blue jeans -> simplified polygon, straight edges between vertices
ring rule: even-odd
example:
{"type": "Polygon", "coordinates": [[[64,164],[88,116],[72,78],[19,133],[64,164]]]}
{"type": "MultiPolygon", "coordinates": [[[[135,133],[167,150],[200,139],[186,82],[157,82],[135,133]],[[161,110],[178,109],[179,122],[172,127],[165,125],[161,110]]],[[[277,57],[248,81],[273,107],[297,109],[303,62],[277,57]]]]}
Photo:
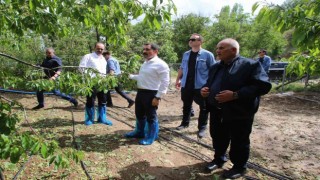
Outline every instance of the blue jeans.
{"type": "MultiPolygon", "coordinates": [[[[71,96],[65,94],[60,92],[61,91],[56,89],[51,91],[51,92],[55,95],[60,97],[71,102],[74,100],[71,96]]],[[[37,91],[37,98],[39,105],[44,105],[44,91],[37,91]]]]}

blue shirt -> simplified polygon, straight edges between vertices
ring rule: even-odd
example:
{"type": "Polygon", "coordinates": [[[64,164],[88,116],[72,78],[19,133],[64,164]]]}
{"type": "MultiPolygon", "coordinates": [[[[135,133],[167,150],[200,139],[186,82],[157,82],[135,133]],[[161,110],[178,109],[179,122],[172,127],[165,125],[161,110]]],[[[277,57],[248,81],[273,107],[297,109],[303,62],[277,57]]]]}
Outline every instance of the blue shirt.
{"type": "Polygon", "coordinates": [[[266,73],[270,72],[269,71],[269,69],[271,65],[271,58],[270,57],[265,55],[263,58],[260,58],[259,56],[258,60],[261,64],[266,73]]]}
{"type": "Polygon", "coordinates": [[[110,57],[107,61],[107,74],[109,74],[111,70],[114,71],[115,75],[117,75],[121,74],[120,64],[119,64],[118,60],[110,56],[110,57]]]}
{"type": "MultiPolygon", "coordinates": [[[[204,84],[206,84],[208,77],[209,70],[215,63],[216,62],[213,54],[210,52],[204,49],[200,49],[200,50],[197,56],[195,67],[195,82],[194,87],[195,89],[199,89],[203,87],[204,84]]],[[[188,72],[188,63],[191,50],[189,50],[183,54],[182,62],[180,67],[182,70],[182,72],[181,87],[185,87],[186,83],[187,76],[188,72]]]]}

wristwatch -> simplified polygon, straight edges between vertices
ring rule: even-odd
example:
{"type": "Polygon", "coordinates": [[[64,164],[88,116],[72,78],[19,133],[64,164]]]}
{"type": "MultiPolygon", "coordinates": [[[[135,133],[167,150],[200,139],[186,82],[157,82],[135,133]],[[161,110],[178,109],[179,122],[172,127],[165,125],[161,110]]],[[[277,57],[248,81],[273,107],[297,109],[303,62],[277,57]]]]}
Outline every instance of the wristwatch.
{"type": "Polygon", "coordinates": [[[233,92],[233,99],[238,99],[239,97],[237,92],[233,92]]]}

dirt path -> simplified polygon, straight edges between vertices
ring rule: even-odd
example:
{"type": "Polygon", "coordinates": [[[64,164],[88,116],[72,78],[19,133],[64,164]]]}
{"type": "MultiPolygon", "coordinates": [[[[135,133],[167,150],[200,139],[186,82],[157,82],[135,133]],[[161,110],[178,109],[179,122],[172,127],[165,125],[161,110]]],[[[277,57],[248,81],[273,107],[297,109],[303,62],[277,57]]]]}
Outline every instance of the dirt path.
{"type": "MultiPolygon", "coordinates": [[[[127,109],[127,102],[116,94],[112,94],[115,107],[108,108],[108,118],[113,121],[114,126],[108,126],[97,124],[88,127],[83,124],[84,114],[84,104],[80,102],[80,107],[74,109],[75,125],[77,141],[81,143],[81,148],[85,153],[84,160],[91,176],[95,179],[205,179],[213,179],[221,174],[223,170],[218,170],[210,174],[205,174],[202,169],[213,156],[214,152],[197,144],[187,141],[173,133],[162,128],[160,133],[162,137],[151,146],[138,146],[138,139],[123,139],[123,134],[130,131],[135,124],[134,107],[127,109]],[[127,122],[130,126],[122,122],[127,122]]],[[[256,116],[251,137],[252,150],[250,158],[250,162],[258,164],[265,168],[296,179],[317,179],[320,175],[320,140],[319,133],[320,105],[315,102],[306,101],[288,96],[272,94],[263,97],[260,109],[256,116]]],[[[53,134],[62,147],[72,147],[72,121],[69,103],[51,96],[45,98],[46,107],[38,111],[29,110],[36,105],[36,96],[28,95],[16,95],[7,93],[2,95],[20,101],[27,109],[28,117],[32,127],[40,132],[53,134]]],[[[34,156],[19,179],[87,179],[79,164],[73,164],[70,169],[56,171],[46,166],[47,162],[34,156]]],[[[181,123],[182,105],[179,92],[172,91],[162,100],[158,111],[160,126],[172,130],[181,123]]],[[[198,108],[194,105],[197,114],[192,120],[189,128],[181,131],[181,133],[196,140],[198,108]]],[[[7,179],[11,179],[20,166],[12,167],[7,164],[4,172],[7,179]]],[[[260,179],[272,179],[259,172],[250,169],[246,175],[260,179]]],[[[211,146],[211,139],[207,131],[207,135],[201,142],[211,146]]],[[[318,100],[320,94],[308,95],[308,99],[318,100]]],[[[222,168],[227,169],[232,166],[229,162],[222,168]]],[[[26,128],[27,124],[22,121],[22,127],[26,128]]],[[[294,95],[302,98],[302,93],[294,95]]],[[[135,93],[130,95],[134,97],[135,93]]]]}

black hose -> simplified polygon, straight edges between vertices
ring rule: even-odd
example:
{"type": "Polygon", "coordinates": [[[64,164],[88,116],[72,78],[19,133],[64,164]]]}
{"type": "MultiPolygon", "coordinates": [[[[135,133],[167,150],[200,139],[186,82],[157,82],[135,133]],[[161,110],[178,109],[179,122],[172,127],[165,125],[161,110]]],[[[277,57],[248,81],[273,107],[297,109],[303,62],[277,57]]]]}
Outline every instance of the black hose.
{"type": "Polygon", "coordinates": [[[32,156],[31,154],[28,159],[19,170],[15,175],[13,179],[14,180],[18,179],[17,178],[20,174],[25,168],[29,161],[31,160],[32,156]]]}
{"type": "MultiPolygon", "coordinates": [[[[73,126],[73,131],[72,135],[73,141],[72,139],[74,146],[75,144],[75,148],[78,150],[80,150],[80,146],[79,145],[76,141],[75,138],[76,140],[75,135],[75,122],[73,110],[71,109],[72,118],[73,126]]],[[[92,178],[87,170],[85,163],[81,160],[81,162],[80,160],[81,166],[85,173],[88,179],[92,180],[92,178]]]]}

